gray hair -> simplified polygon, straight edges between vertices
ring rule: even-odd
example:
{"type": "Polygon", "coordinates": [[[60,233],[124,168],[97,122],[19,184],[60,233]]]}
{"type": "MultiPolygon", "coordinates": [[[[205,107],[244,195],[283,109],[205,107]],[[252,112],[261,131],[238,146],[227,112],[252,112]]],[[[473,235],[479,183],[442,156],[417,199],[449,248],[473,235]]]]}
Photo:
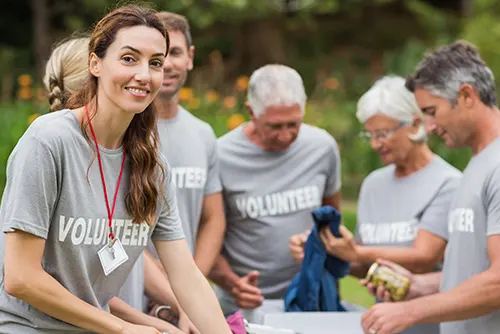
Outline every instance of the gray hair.
{"type": "Polygon", "coordinates": [[[307,98],[302,78],[297,71],[285,65],[273,64],[266,65],[254,71],[249,80],[248,95],[248,103],[256,117],[260,117],[264,113],[265,109],[271,106],[291,106],[295,104],[299,105],[303,115],[305,110],[305,106],[307,98]]]}
{"type": "Polygon", "coordinates": [[[473,87],[479,96],[482,103],[487,106],[492,107],[496,105],[496,92],[494,75],[482,59],[479,54],[475,46],[464,41],[458,41],[449,45],[443,46],[431,53],[426,54],[423,60],[417,65],[416,72],[406,80],[406,87],[413,92],[418,88],[422,88],[428,90],[432,95],[443,98],[453,105],[457,104],[460,87],[463,83],[468,83],[473,87]]]}
{"type": "Polygon", "coordinates": [[[356,116],[360,122],[365,123],[371,117],[377,114],[383,114],[405,124],[411,124],[416,115],[422,122],[417,132],[408,136],[413,142],[425,142],[427,139],[426,129],[423,120],[423,115],[419,107],[413,94],[405,88],[405,79],[398,76],[389,75],[383,77],[376,81],[373,85],[359,100],[357,104],[357,111],[356,116]]]}

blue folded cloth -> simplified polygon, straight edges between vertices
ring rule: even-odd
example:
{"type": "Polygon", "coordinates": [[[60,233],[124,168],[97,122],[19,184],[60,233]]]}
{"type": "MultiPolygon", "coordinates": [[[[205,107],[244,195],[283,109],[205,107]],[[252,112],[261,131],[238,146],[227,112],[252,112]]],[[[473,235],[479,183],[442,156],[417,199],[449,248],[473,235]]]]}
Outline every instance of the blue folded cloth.
{"type": "Polygon", "coordinates": [[[345,311],[344,307],[341,305],[337,287],[337,281],[348,274],[350,270],[349,263],[334,256],[328,255],[319,237],[319,232],[324,226],[328,225],[333,235],[337,237],[341,237],[339,230],[341,219],[341,215],[337,210],[330,206],[323,206],[311,212],[315,223],[315,224],[305,244],[305,253],[300,272],[294,277],[285,294],[284,299],[286,312],[341,312],[345,311]]]}

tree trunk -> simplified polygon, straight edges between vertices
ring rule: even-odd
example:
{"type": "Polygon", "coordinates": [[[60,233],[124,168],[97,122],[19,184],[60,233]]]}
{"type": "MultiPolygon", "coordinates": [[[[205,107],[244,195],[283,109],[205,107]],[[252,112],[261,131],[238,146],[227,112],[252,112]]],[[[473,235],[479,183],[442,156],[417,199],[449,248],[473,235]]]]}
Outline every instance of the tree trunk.
{"type": "Polygon", "coordinates": [[[47,0],[31,0],[31,5],[33,17],[33,35],[35,58],[36,74],[39,80],[43,79],[45,64],[48,59],[50,50],[49,29],[50,20],[47,0]]]}

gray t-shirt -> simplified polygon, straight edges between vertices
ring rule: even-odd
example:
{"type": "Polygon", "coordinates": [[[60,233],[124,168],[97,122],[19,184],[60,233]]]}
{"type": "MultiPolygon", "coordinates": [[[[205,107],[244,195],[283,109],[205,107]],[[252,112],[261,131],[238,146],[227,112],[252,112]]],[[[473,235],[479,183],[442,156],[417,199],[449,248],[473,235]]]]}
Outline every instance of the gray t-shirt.
{"type": "MultiPolygon", "coordinates": [[[[0,222],[3,233],[21,230],[46,240],[42,263],[43,269],[74,295],[97,308],[109,310],[108,301],[119,292],[137,259],[151,238],[158,240],[172,240],[184,237],[177,209],[170,173],[167,164],[167,178],[164,189],[165,197],[159,197],[156,222],[150,228],[146,223],[133,224],[130,214],[126,211],[124,198],[129,190],[129,161],[126,162],[121,186],[117,199],[113,223],[115,234],[122,243],[129,259],[106,277],[97,254],[107,242],[107,213],[97,159],[91,147],[82,134],[77,118],[72,111],[63,110],[39,117],[28,129],[19,141],[8,160],[7,169],[7,182],[0,209],[0,222]]],[[[6,234],[2,233],[0,237],[0,332],[16,334],[63,333],[89,333],[84,330],[44,314],[27,303],[7,294],[3,286],[4,271],[3,266],[6,234]]],[[[123,149],[110,149],[100,148],[106,182],[108,186],[108,197],[112,200],[122,160],[123,149]]]]}
{"type": "Polygon", "coordinates": [[[147,307],[144,296],[144,254],[142,253],[137,260],[129,275],[127,279],[120,290],[118,297],[126,303],[137,310],[141,312],[146,311],[147,307]]]}
{"type": "MultiPolygon", "coordinates": [[[[446,250],[441,285],[441,291],[445,292],[456,287],[473,276],[487,270],[491,265],[488,254],[487,240],[489,236],[500,234],[500,138],[496,140],[472,158],[463,173],[462,182],[452,201],[448,224],[449,239],[446,250]]],[[[463,321],[441,323],[441,334],[496,333],[500,333],[500,311],[494,311],[487,315],[463,321]]]]}
{"type": "Polygon", "coordinates": [[[219,175],[219,164],[216,149],[216,137],[209,124],[197,118],[180,106],[177,116],[172,119],[159,119],[158,123],[161,145],[161,152],[166,158],[172,170],[173,180],[176,187],[176,195],[179,214],[183,223],[183,230],[192,252],[194,252],[204,197],[221,191],[222,187],[219,175]]]}
{"type": "MultiPolygon", "coordinates": [[[[446,240],[448,239],[447,226],[447,219],[452,198],[461,180],[461,172],[446,162],[438,156],[434,156],[431,162],[420,170],[404,178],[396,178],[395,173],[395,165],[390,165],[374,171],[367,176],[362,184],[358,201],[356,236],[357,242],[369,246],[380,246],[411,247],[415,240],[419,229],[423,229],[446,240]]],[[[434,333],[439,333],[439,324],[416,326],[404,332],[405,334],[434,333]]]]}
{"type": "MultiPolygon", "coordinates": [[[[176,194],[179,215],[183,224],[183,229],[191,251],[194,254],[203,201],[205,196],[222,191],[219,175],[219,166],[216,151],[216,137],[209,124],[197,118],[180,106],[177,116],[172,119],[158,119],[158,129],[160,136],[161,150],[171,167],[176,194]]],[[[144,287],[144,278],[143,267],[141,273],[132,273],[119,297],[129,301],[139,301],[143,296],[143,289],[137,287],[144,287]]],[[[158,258],[156,251],[150,241],[148,248],[153,255],[158,258]]]]}
{"type": "Polygon", "coordinates": [[[220,138],[218,142],[221,176],[226,213],[227,228],[224,242],[223,253],[227,258],[232,269],[238,276],[243,276],[252,270],[258,270],[260,274],[258,284],[265,298],[273,299],[282,298],[292,278],[299,268],[289,254],[288,241],[292,235],[303,232],[313,226],[311,211],[321,206],[323,198],[333,195],[341,189],[341,162],[337,144],[333,137],[324,130],[305,124],[301,125],[297,139],[287,150],[278,152],[266,151],[253,144],[243,133],[244,124],[220,138]]]}

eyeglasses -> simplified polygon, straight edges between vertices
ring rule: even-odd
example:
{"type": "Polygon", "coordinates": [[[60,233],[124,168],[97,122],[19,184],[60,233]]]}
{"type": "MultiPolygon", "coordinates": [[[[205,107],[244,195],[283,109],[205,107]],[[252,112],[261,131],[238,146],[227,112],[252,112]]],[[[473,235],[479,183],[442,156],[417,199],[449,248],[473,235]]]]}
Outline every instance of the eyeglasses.
{"type": "Polygon", "coordinates": [[[377,131],[373,133],[371,133],[367,131],[360,132],[359,137],[368,140],[375,140],[388,139],[395,132],[401,128],[407,125],[406,123],[400,123],[400,124],[390,129],[381,131],[377,131]]]}

